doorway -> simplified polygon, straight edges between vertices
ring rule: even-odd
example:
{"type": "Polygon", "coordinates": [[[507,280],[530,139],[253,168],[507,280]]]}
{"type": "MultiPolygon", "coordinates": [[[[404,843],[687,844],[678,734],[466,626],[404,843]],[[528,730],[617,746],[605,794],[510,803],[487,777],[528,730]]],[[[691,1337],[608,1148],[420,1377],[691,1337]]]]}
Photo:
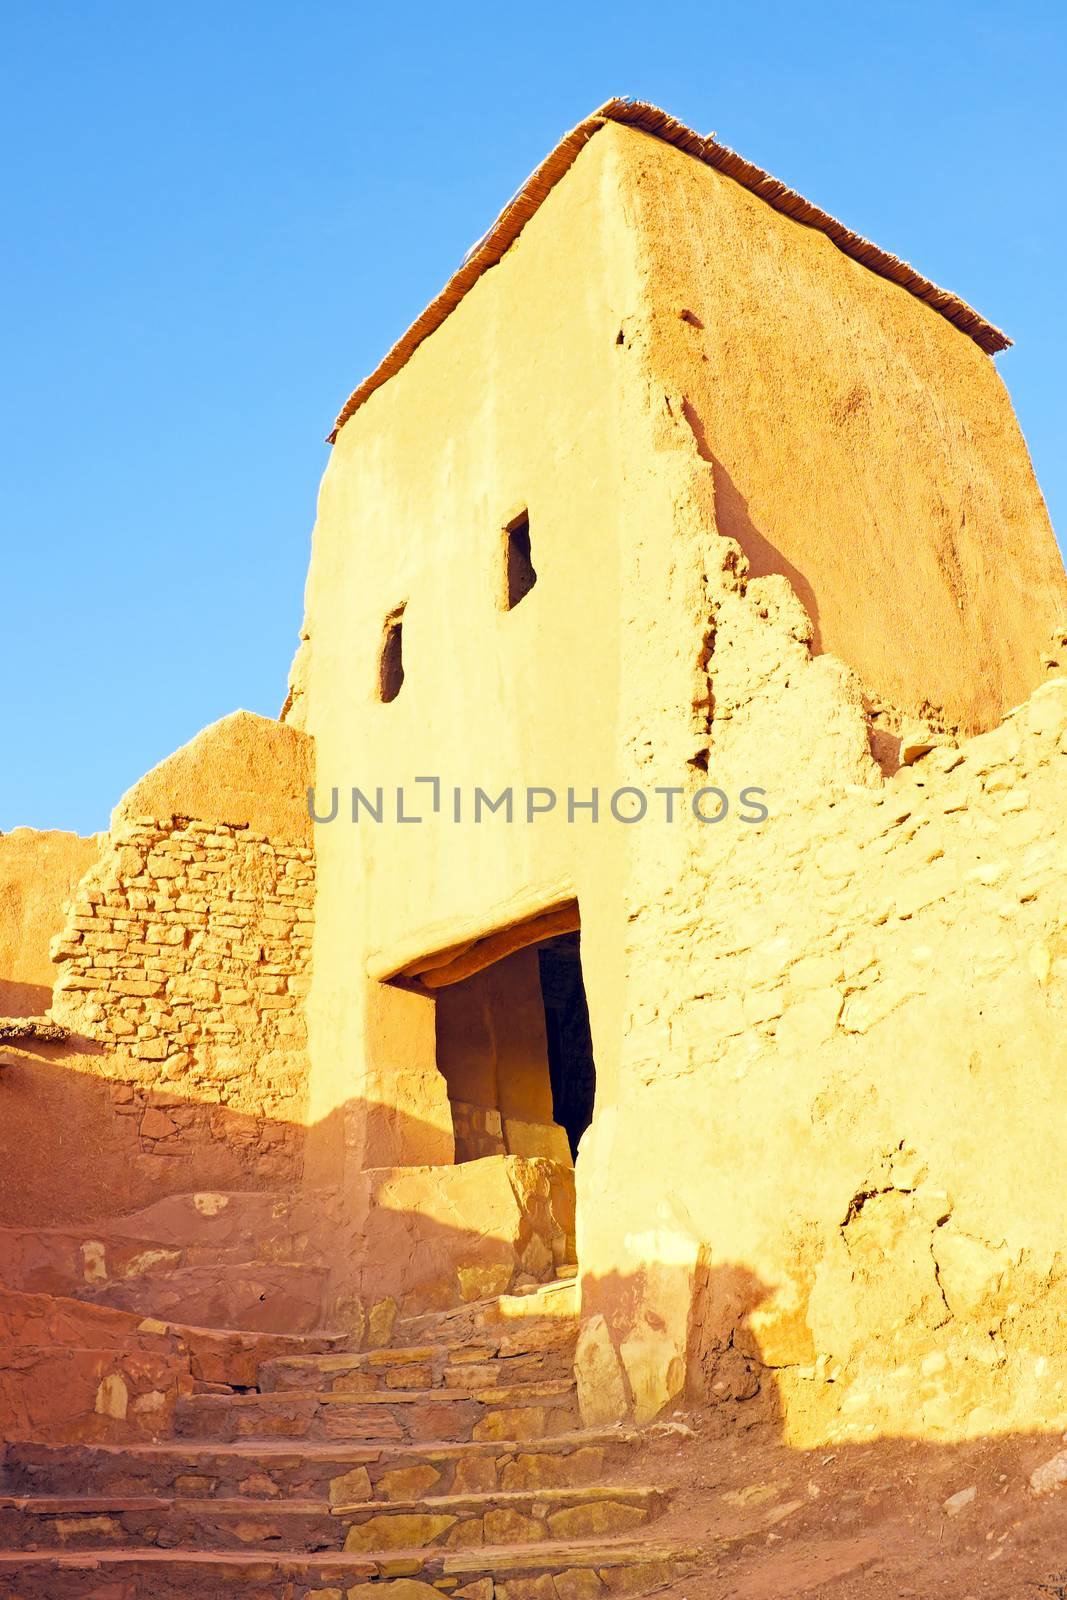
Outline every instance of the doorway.
{"type": "Polygon", "coordinates": [[[497,1154],[547,1157],[563,1165],[573,1165],[580,1138],[591,1121],[595,1091],[595,1066],[581,962],[580,934],[576,931],[547,937],[501,957],[476,972],[436,989],[437,1064],[447,1084],[455,1133],[457,1163],[497,1154]]]}
{"type": "Polygon", "coordinates": [[[545,1014],[548,1064],[555,1121],[564,1128],[573,1160],[577,1155],[579,1141],[592,1119],[595,1090],[595,1069],[588,1009],[581,964],[579,932],[572,932],[549,939],[536,946],[539,968],[539,980],[545,1014]]]}

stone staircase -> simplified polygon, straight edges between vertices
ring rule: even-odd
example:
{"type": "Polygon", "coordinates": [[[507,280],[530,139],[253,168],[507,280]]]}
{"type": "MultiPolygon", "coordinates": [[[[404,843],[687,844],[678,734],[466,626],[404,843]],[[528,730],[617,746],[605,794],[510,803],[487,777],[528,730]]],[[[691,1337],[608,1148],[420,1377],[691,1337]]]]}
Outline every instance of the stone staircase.
{"type": "Polygon", "coordinates": [[[155,1442],[7,1445],[0,1471],[0,1593],[10,1600],[206,1600],[238,1594],[247,1600],[362,1600],[394,1591],[394,1600],[452,1594],[467,1600],[577,1600],[648,1593],[671,1579],[690,1558],[655,1533],[667,1497],[658,1487],[630,1482],[628,1469],[638,1435],[623,1428],[583,1430],[578,1419],[572,1368],[577,1319],[575,1280],[564,1276],[555,1282],[399,1322],[391,1347],[348,1351],[329,1338],[243,1336],[237,1365],[220,1360],[175,1404],[171,1437],[155,1442]]]}
{"type": "Polygon", "coordinates": [[[0,1227],[0,1283],[9,1288],[74,1298],[87,1303],[194,1326],[302,1334],[321,1328],[325,1286],[329,1275],[319,1250],[324,1220],[330,1216],[332,1199],[328,1192],[309,1191],[295,1198],[270,1192],[259,1193],[174,1195],[130,1215],[112,1218],[99,1227],[0,1227]]]}

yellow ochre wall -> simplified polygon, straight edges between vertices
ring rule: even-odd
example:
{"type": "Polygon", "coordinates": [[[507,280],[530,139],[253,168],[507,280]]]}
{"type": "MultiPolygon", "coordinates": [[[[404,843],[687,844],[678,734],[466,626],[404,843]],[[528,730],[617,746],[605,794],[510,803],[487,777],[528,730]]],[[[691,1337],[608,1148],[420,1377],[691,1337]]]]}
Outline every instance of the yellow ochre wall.
{"type": "MultiPolygon", "coordinates": [[[[454,1153],[446,1086],[436,1068],[433,999],[378,980],[414,962],[576,896],[597,1075],[597,1106],[577,1161],[583,1320],[578,1382],[586,1416],[651,1415],[686,1389],[730,1405],[774,1391],[795,1438],[848,1427],[989,1428],[989,1329],[1011,1302],[1025,1321],[1057,1265],[1047,1218],[1056,1142],[1047,1114],[1067,979],[1062,941],[1064,695],[1041,687],[1020,725],[984,736],[955,782],[950,754],[892,776],[893,739],[870,746],[916,712],[966,733],[988,728],[1041,681],[1049,636],[1067,621],[1067,588],[1022,443],[992,362],[935,312],[685,155],[615,124],[595,135],[498,265],[341,430],[322,488],[307,595],[299,716],[315,740],[319,810],[339,787],[339,818],[316,828],[318,887],[309,1028],[311,1122],[327,1130],[307,1168],[316,1182],[367,1166],[449,1163],[454,1153]],[[736,803],[724,824],[600,821],[448,821],[452,789],[592,788],[680,786],[687,794],[717,782],[736,803]],[[504,523],[528,507],[538,584],[512,613],[497,608],[504,523]],[[402,784],[422,823],[348,821],[348,790],[402,784]],[[390,705],[375,699],[383,622],[403,604],[405,685],[390,705]],[[928,1233],[905,1293],[886,1266],[916,1216],[928,1233]],[[758,829],[736,821],[738,792],[764,788],[771,817],[758,829]],[[987,1183],[988,1120],[1010,1106],[995,1187],[987,1183]],[[1000,1007],[1021,1041],[1018,1054],[983,1019],[1000,1007]],[[431,814],[427,775],[442,778],[444,814],[431,814]]],[[[1051,1390],[1017,1387],[1011,1421],[1055,1411],[1051,1390]]],[[[1013,1369],[1022,1373],[1040,1331],[1019,1325],[1013,1369]]]]}
{"type": "Polygon", "coordinates": [[[1067,580],[1011,403],[990,356],[917,298],[843,255],[821,230],[800,226],[724,175],[646,134],[627,139],[628,185],[653,303],[642,333],[654,371],[685,417],[708,472],[708,496],[720,532],[738,540],[754,573],[788,576],[815,624],[815,648],[833,652],[857,671],[871,696],[912,715],[930,709],[946,726],[972,733],[988,727],[1041,680],[1040,657],[1067,604],[1067,580]]]}
{"type": "Polygon", "coordinates": [[[634,533],[619,483],[646,475],[650,438],[639,380],[615,337],[641,301],[632,234],[619,204],[613,146],[609,142],[581,159],[497,269],[487,274],[395,380],[381,388],[341,432],[322,487],[307,596],[306,728],[315,736],[320,811],[336,783],[342,792],[339,820],[315,829],[321,881],[310,1015],[313,1121],[360,1097],[383,1108],[379,1119],[359,1114],[366,1162],[452,1160],[451,1117],[434,1058],[433,1002],[366,979],[367,956],[413,945],[410,954],[456,942],[458,919],[491,925],[509,920],[508,903],[519,895],[531,911],[577,887],[584,916],[603,924],[585,980],[604,989],[603,1017],[611,1017],[612,966],[618,966],[617,855],[628,843],[594,827],[429,821],[417,826],[347,821],[347,791],[408,784],[409,808],[431,801],[414,776],[440,775],[446,808],[453,788],[523,791],[527,784],[579,790],[621,781],[620,569],[634,533]],[[525,506],[529,512],[537,586],[513,611],[499,610],[505,524],[525,506]],[[376,702],[377,665],[384,618],[404,602],[404,688],[390,705],[376,702]]]}

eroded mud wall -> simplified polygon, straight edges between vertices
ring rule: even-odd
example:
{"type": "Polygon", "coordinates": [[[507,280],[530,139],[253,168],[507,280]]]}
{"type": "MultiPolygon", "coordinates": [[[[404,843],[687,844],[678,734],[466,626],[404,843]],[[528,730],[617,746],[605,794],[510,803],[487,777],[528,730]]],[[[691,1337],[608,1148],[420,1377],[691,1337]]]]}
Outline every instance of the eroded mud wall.
{"type": "Polygon", "coordinates": [[[103,842],[101,835],[86,838],[66,832],[19,828],[0,836],[0,1017],[42,1016],[51,1003],[54,974],[50,956],[50,943],[62,926],[68,901],[80,881],[96,859],[103,842]]]}
{"type": "Polygon", "coordinates": [[[905,714],[927,713],[967,733],[988,728],[1042,680],[1050,633],[1067,612],[1067,579],[1010,399],[993,361],[969,338],[911,294],[843,255],[825,234],[794,222],[724,175],[649,136],[630,132],[619,138],[621,183],[640,238],[650,298],[632,336],[707,467],[701,491],[720,531],[740,544],[753,575],[786,575],[810,614],[815,648],[833,653],[858,672],[870,697],[905,714]]]}
{"type": "Polygon", "coordinates": [[[284,1186],[300,1180],[303,1162],[307,1076],[304,998],[309,982],[315,871],[305,801],[311,761],[308,737],[271,720],[240,712],[211,727],[160,765],[125,796],[52,931],[52,1016],[71,1031],[67,1041],[13,1040],[5,1047],[3,1145],[0,1182],[4,1222],[54,1223],[112,1216],[181,1190],[284,1186]]]}

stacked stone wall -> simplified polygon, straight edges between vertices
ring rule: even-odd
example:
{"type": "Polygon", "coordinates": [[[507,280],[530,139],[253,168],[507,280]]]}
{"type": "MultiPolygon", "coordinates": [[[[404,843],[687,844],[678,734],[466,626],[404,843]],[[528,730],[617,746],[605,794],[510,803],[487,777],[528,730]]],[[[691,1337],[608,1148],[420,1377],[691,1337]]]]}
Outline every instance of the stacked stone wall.
{"type": "Polygon", "coordinates": [[[226,1107],[245,1115],[300,1120],[305,1106],[306,1038],[303,1005],[309,987],[315,868],[311,849],[223,823],[136,818],[114,832],[100,862],[80,884],[52,953],[59,967],[52,1014],[105,1053],[99,1072],[140,1090],[167,1089],[171,1096],[226,1107]]]}

